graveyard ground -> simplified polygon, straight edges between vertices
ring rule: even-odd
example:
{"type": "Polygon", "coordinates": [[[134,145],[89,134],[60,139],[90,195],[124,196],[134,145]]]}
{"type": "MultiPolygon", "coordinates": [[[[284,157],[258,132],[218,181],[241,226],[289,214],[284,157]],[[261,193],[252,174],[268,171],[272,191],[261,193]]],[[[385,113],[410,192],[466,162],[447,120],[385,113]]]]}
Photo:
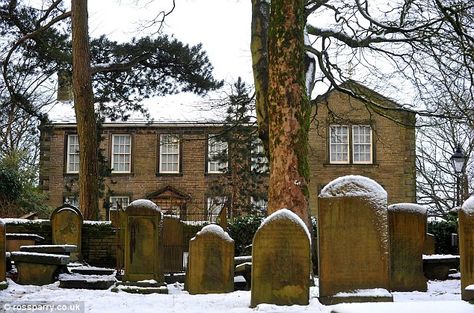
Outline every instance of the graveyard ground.
{"type": "Polygon", "coordinates": [[[148,295],[130,294],[122,292],[116,293],[106,290],[94,290],[62,289],[58,287],[58,282],[44,286],[24,286],[16,284],[9,279],[9,288],[0,292],[0,312],[7,312],[5,305],[17,302],[30,303],[76,303],[80,302],[84,303],[84,312],[117,313],[145,313],[150,312],[169,313],[173,312],[180,313],[239,313],[262,312],[276,313],[297,312],[315,312],[328,313],[332,312],[345,313],[416,313],[420,312],[439,313],[474,313],[474,305],[460,300],[460,282],[458,278],[442,281],[428,281],[428,292],[394,292],[394,303],[376,303],[342,304],[334,306],[323,306],[317,299],[317,287],[311,287],[310,306],[281,306],[261,304],[254,308],[249,308],[250,298],[250,291],[237,291],[225,294],[191,295],[184,291],[181,283],[168,285],[170,294],[166,295],[148,295]]]}

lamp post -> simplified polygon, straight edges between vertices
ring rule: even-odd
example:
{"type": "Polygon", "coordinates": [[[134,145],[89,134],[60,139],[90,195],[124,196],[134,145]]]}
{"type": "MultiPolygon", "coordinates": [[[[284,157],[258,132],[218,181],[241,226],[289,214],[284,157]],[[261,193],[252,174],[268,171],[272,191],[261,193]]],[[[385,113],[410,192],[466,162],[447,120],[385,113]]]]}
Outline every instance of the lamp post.
{"type": "Polygon", "coordinates": [[[466,158],[462,150],[461,145],[458,144],[454,153],[451,157],[450,159],[452,166],[453,166],[456,177],[456,206],[460,206],[461,204],[460,189],[460,175],[463,173],[465,160],[466,158]]]}

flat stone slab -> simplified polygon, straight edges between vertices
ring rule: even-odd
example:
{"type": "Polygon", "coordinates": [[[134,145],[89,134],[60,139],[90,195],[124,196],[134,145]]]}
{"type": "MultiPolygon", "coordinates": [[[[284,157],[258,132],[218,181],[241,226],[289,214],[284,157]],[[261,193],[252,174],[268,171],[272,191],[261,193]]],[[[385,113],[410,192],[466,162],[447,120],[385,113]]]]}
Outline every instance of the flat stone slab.
{"type": "Polygon", "coordinates": [[[132,282],[127,281],[123,282],[117,282],[111,291],[116,292],[123,291],[128,293],[145,294],[152,294],[156,293],[161,294],[168,294],[168,289],[166,283],[160,283],[154,280],[146,280],[142,281],[132,282]]]}
{"type": "Polygon", "coordinates": [[[76,267],[70,268],[71,273],[86,275],[113,275],[117,272],[116,271],[115,269],[107,268],[94,267],[80,266],[81,267],[76,267]]]}
{"type": "Polygon", "coordinates": [[[66,244],[64,245],[32,245],[22,246],[20,247],[20,251],[25,252],[33,252],[51,254],[67,254],[78,251],[78,249],[76,245],[70,245],[66,244]]]}
{"type": "Polygon", "coordinates": [[[65,265],[69,263],[70,257],[67,255],[63,255],[49,254],[33,252],[23,252],[11,252],[11,259],[16,263],[18,262],[34,264],[40,264],[61,265],[65,265]]]}
{"type": "Polygon", "coordinates": [[[243,263],[252,262],[252,256],[236,256],[238,257],[234,257],[234,265],[236,266],[243,263]]]}
{"type": "Polygon", "coordinates": [[[385,289],[379,288],[373,289],[367,289],[355,290],[351,292],[341,292],[331,296],[320,297],[318,298],[321,303],[325,305],[332,305],[342,303],[351,303],[374,302],[393,302],[393,296],[390,292],[385,289]]]}
{"type": "Polygon", "coordinates": [[[9,240],[34,240],[38,242],[41,241],[45,240],[45,238],[41,236],[36,234],[26,233],[6,233],[6,239],[9,240]]]}
{"type": "Polygon", "coordinates": [[[423,269],[425,277],[431,280],[444,280],[448,279],[449,275],[451,269],[455,268],[459,268],[460,260],[459,255],[423,255],[423,269]]]}
{"type": "Polygon", "coordinates": [[[116,283],[117,281],[114,276],[94,275],[84,275],[75,273],[77,274],[60,274],[59,277],[60,284],[59,285],[60,288],[75,289],[87,289],[104,290],[108,289],[116,283]]]}

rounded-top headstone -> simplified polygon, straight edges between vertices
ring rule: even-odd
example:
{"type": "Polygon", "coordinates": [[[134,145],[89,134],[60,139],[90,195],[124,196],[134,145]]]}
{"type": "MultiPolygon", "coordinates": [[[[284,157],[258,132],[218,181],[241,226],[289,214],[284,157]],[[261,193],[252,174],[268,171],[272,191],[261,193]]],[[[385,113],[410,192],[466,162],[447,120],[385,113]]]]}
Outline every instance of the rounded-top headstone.
{"type": "Polygon", "coordinates": [[[133,201],[129,204],[125,210],[125,211],[128,215],[133,214],[131,215],[138,213],[142,215],[144,214],[146,215],[150,215],[161,214],[161,209],[155,203],[150,200],[146,199],[139,199],[133,201]]]}
{"type": "Polygon", "coordinates": [[[197,236],[190,239],[192,240],[199,236],[203,236],[205,235],[218,237],[226,241],[232,241],[233,243],[233,240],[229,235],[228,233],[224,231],[222,227],[216,224],[211,224],[203,227],[196,235],[197,236]]]}
{"type": "Polygon", "coordinates": [[[251,308],[263,303],[282,305],[307,305],[309,301],[310,253],[310,238],[308,230],[304,222],[294,213],[287,209],[280,209],[269,216],[262,222],[254,237],[252,245],[251,298],[251,308]]]}
{"type": "Polygon", "coordinates": [[[474,196],[472,196],[466,200],[463,204],[461,208],[462,211],[466,214],[472,216],[474,216],[474,196]]]}
{"type": "Polygon", "coordinates": [[[369,198],[377,200],[386,201],[387,197],[387,193],[382,186],[375,181],[367,177],[358,175],[347,175],[335,179],[329,183],[321,190],[320,197],[328,198],[329,197],[362,197],[369,198]]]}

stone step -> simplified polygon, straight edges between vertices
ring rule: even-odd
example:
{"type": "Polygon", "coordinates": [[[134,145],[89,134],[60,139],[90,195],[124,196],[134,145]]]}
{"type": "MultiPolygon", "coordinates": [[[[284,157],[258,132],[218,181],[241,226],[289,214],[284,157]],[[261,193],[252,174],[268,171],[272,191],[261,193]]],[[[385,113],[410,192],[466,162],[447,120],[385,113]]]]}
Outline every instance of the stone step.
{"type": "Polygon", "coordinates": [[[52,254],[41,253],[33,252],[23,252],[11,252],[11,259],[16,263],[21,262],[23,263],[40,264],[63,265],[65,265],[69,262],[70,258],[68,255],[52,254]]]}
{"type": "Polygon", "coordinates": [[[20,251],[27,252],[31,252],[55,254],[68,254],[72,252],[77,252],[77,249],[78,250],[76,245],[70,245],[66,244],[64,245],[30,245],[22,246],[20,247],[20,251]]]}
{"type": "Polygon", "coordinates": [[[117,282],[114,276],[94,275],[85,275],[74,273],[76,274],[63,274],[59,275],[59,287],[69,289],[84,289],[103,290],[107,290],[117,282]]]}

